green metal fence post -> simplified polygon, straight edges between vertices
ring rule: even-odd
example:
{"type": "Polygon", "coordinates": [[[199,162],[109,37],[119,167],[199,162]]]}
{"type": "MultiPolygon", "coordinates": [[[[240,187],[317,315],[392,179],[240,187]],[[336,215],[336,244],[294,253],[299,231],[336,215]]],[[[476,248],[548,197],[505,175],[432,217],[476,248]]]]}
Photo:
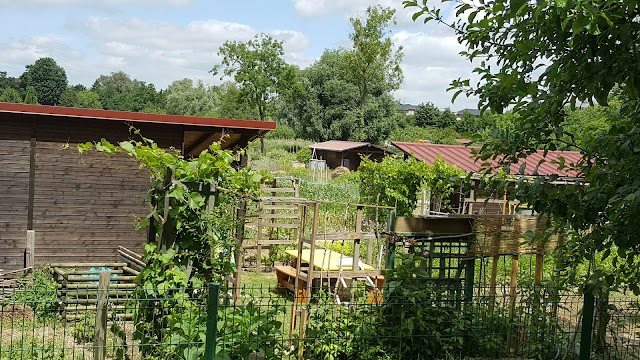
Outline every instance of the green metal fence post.
{"type": "Polygon", "coordinates": [[[592,335],[593,329],[594,307],[595,298],[592,292],[585,292],[584,297],[584,302],[582,314],[582,323],[580,345],[579,360],[589,360],[591,355],[592,335]]]}
{"type": "Polygon", "coordinates": [[[215,358],[217,330],[218,315],[219,283],[210,283],[209,287],[207,309],[207,323],[206,334],[205,357],[206,360],[214,360],[215,358]]]}

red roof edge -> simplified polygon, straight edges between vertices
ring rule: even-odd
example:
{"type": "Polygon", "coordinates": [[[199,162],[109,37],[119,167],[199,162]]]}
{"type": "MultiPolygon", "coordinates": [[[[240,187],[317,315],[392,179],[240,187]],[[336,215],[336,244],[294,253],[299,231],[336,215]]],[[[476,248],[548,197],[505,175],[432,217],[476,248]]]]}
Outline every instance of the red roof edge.
{"type": "Polygon", "coordinates": [[[223,127],[247,129],[266,131],[274,130],[276,127],[276,122],[249,120],[243,120],[189,116],[156,114],[108,110],[39,105],[7,103],[0,102],[0,113],[15,113],[56,117],[79,118],[99,119],[103,120],[124,121],[165,124],[184,125],[203,127],[223,127]]]}

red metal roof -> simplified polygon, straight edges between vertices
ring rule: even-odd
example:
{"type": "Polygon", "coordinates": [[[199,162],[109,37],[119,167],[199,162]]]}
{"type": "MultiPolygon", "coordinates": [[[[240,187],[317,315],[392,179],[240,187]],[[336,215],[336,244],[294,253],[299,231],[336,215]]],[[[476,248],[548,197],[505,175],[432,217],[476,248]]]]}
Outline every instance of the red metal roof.
{"type": "Polygon", "coordinates": [[[327,141],[310,145],[310,148],[320,150],[326,150],[340,152],[357,148],[365,146],[376,146],[366,142],[356,142],[335,140],[327,141]]]}
{"type": "MultiPolygon", "coordinates": [[[[475,159],[471,152],[472,149],[478,149],[478,147],[470,147],[458,145],[446,145],[422,143],[392,142],[392,144],[407,154],[411,155],[430,164],[434,162],[438,156],[442,157],[447,162],[456,165],[466,172],[475,173],[479,172],[483,161],[475,159]]],[[[537,175],[546,176],[556,174],[562,177],[578,177],[579,175],[576,171],[566,168],[559,170],[557,165],[550,162],[561,156],[564,158],[567,165],[576,163],[583,157],[579,152],[567,151],[549,151],[544,159],[546,160],[538,168],[537,175]]],[[[539,151],[522,160],[527,164],[525,171],[525,175],[534,175],[534,171],[540,160],[543,160],[543,152],[539,151]]],[[[512,164],[510,167],[511,174],[518,174],[522,161],[517,164],[512,164]]]]}
{"type": "Polygon", "coordinates": [[[276,129],[276,123],[272,122],[249,120],[242,120],[173,115],[167,115],[131,112],[78,108],[24,104],[6,103],[0,102],[0,113],[17,113],[57,117],[102,119],[106,120],[169,124],[184,125],[199,127],[207,127],[247,129],[263,131],[269,131],[276,129]]]}

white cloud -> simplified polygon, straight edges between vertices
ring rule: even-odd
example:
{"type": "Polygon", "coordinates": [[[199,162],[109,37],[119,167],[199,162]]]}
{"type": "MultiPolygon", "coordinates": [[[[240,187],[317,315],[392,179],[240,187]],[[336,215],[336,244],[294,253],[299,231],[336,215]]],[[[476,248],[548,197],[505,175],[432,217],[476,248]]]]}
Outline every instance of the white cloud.
{"type": "Polygon", "coordinates": [[[453,93],[445,91],[453,79],[461,78],[473,78],[472,70],[474,66],[458,54],[464,49],[453,35],[428,32],[415,32],[401,31],[392,35],[392,39],[395,44],[403,46],[405,55],[402,66],[405,77],[402,87],[395,95],[401,102],[416,104],[430,101],[442,108],[450,107],[453,111],[468,107],[477,107],[477,99],[468,99],[461,95],[453,105],[451,101],[453,93]]]}
{"type": "MultiPolygon", "coordinates": [[[[159,88],[164,88],[175,79],[187,77],[208,83],[217,82],[219,78],[214,78],[208,71],[220,60],[217,54],[218,48],[226,41],[245,41],[251,39],[259,30],[244,24],[214,20],[193,21],[185,25],[163,22],[150,21],[138,18],[123,20],[106,17],[92,17],[83,22],[66,24],[69,30],[86,36],[92,48],[98,52],[96,68],[102,73],[122,70],[141,80],[152,82],[159,88]]],[[[304,52],[309,45],[309,39],[302,33],[295,30],[277,30],[265,31],[277,38],[285,41],[285,57],[287,61],[302,66],[308,65],[312,60],[305,56],[304,52]]],[[[93,74],[93,80],[100,74],[93,74]]]]}
{"type": "MultiPolygon", "coordinates": [[[[405,9],[401,0],[291,0],[297,13],[303,17],[312,18],[320,17],[335,13],[341,14],[344,18],[348,18],[362,16],[369,6],[379,5],[392,8],[396,10],[396,19],[400,25],[410,25],[415,24],[411,16],[416,12],[416,8],[411,8],[405,9]]],[[[420,21],[417,25],[421,25],[420,21]]]]}
{"type": "Polygon", "coordinates": [[[0,5],[3,6],[22,7],[43,6],[74,6],[97,7],[105,7],[129,4],[159,7],[168,6],[185,6],[190,4],[192,0],[18,0],[0,0],[0,5]]]}

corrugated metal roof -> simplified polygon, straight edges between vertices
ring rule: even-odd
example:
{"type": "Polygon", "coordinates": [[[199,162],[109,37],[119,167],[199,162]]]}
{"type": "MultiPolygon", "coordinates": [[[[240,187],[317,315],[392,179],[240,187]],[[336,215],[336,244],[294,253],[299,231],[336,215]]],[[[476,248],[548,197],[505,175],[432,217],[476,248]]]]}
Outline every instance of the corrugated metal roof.
{"type": "Polygon", "coordinates": [[[367,142],[356,142],[335,140],[327,141],[310,145],[310,148],[314,149],[321,150],[335,151],[340,152],[357,148],[365,146],[376,146],[372,144],[367,142]]]}
{"type": "Polygon", "coordinates": [[[225,127],[239,129],[257,130],[267,132],[276,128],[276,123],[272,122],[251,120],[242,120],[188,116],[156,114],[107,110],[38,105],[7,103],[0,102],[0,113],[21,113],[41,116],[75,118],[85,118],[106,120],[123,121],[185,125],[196,127],[225,127]]]}
{"type": "MultiPolygon", "coordinates": [[[[392,144],[407,154],[412,155],[418,159],[431,164],[440,156],[449,163],[454,164],[466,172],[475,173],[479,172],[481,167],[482,161],[477,161],[470,151],[475,148],[457,145],[448,145],[417,143],[393,142],[392,144]]],[[[566,168],[559,171],[556,164],[550,162],[557,159],[560,155],[564,158],[567,165],[576,163],[583,157],[579,152],[567,151],[549,151],[545,158],[545,162],[538,166],[537,175],[546,176],[556,174],[562,177],[579,177],[578,172],[566,168]]],[[[534,175],[534,171],[540,160],[543,160],[543,152],[539,151],[530,155],[517,164],[512,164],[510,167],[511,174],[518,174],[521,165],[523,161],[527,164],[525,170],[525,175],[534,175]]]]}

